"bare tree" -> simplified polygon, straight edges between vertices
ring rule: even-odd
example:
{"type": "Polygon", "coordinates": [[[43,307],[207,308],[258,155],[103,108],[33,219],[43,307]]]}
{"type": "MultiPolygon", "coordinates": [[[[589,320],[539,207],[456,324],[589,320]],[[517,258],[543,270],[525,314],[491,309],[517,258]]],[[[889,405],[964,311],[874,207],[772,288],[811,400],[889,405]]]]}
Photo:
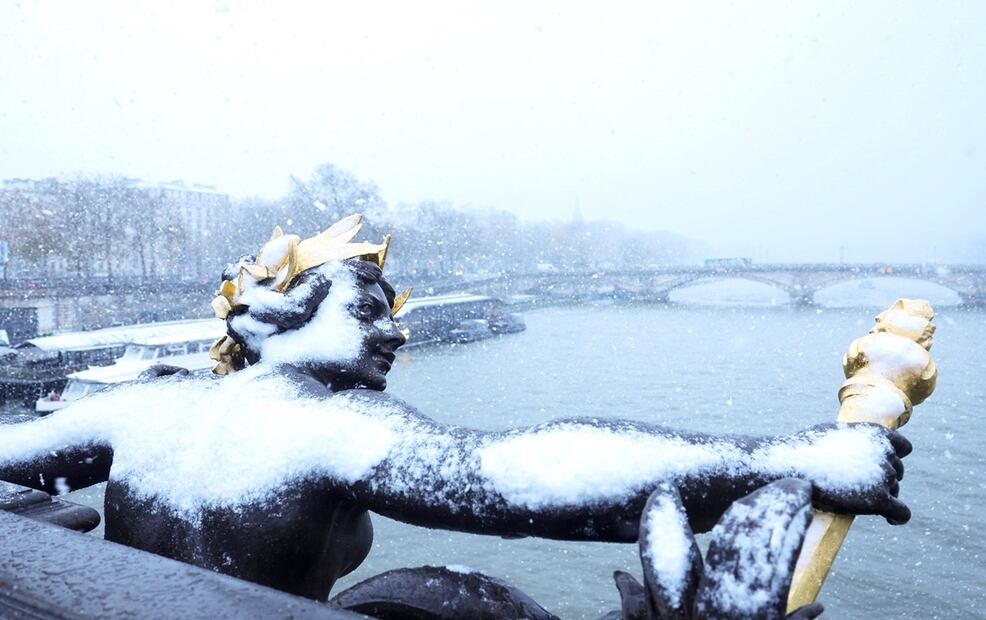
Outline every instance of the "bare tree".
{"type": "Polygon", "coordinates": [[[59,221],[62,216],[58,201],[48,194],[39,194],[17,191],[0,192],[0,229],[3,237],[8,242],[12,263],[17,265],[21,270],[26,269],[47,277],[52,257],[60,255],[64,242],[65,227],[60,225],[59,221]]]}
{"type": "MultiPolygon", "coordinates": [[[[126,225],[128,244],[136,250],[142,277],[161,275],[162,270],[172,271],[178,267],[173,264],[161,264],[162,260],[169,262],[165,257],[175,255],[171,248],[183,247],[187,240],[186,233],[181,218],[175,216],[175,207],[159,192],[150,189],[130,186],[122,194],[124,207],[120,221],[126,225]]],[[[170,262],[174,262],[176,258],[171,258],[170,262]]]]}
{"type": "MultiPolygon", "coordinates": [[[[321,230],[349,214],[358,212],[368,215],[370,222],[385,210],[386,206],[375,184],[361,181],[353,174],[330,163],[323,163],[316,167],[308,181],[303,182],[293,177],[294,186],[288,197],[287,205],[292,213],[295,229],[305,234],[312,234],[321,230]]],[[[372,228],[368,228],[366,233],[373,233],[372,228]]]]}

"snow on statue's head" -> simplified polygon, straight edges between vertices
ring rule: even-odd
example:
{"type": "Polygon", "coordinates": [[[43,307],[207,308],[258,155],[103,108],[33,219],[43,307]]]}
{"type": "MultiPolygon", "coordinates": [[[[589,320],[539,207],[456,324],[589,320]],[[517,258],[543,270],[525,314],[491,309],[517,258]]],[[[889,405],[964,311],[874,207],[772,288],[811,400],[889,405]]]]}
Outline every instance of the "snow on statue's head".
{"type": "Polygon", "coordinates": [[[284,235],[278,227],[256,257],[246,257],[224,269],[219,294],[212,303],[217,316],[227,322],[227,334],[214,344],[210,355],[219,362],[213,372],[224,375],[250,365],[290,364],[310,369],[319,380],[334,387],[369,387],[382,390],[386,383],[384,377],[393,361],[393,351],[406,340],[392,320],[392,315],[406,300],[409,290],[395,299],[395,292],[381,275],[390,239],[389,234],[381,244],[351,242],[362,226],[360,215],[353,215],[342,220],[315,237],[304,240],[295,235],[284,235]]]}

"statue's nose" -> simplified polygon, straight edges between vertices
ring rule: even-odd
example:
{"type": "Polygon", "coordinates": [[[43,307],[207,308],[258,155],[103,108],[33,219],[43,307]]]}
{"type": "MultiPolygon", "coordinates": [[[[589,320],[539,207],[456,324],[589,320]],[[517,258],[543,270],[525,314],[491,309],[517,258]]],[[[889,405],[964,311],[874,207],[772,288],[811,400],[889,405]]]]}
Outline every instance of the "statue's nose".
{"type": "Polygon", "coordinates": [[[392,350],[396,349],[404,345],[407,341],[408,336],[405,330],[400,329],[396,323],[391,322],[384,332],[386,343],[390,346],[392,350]]]}

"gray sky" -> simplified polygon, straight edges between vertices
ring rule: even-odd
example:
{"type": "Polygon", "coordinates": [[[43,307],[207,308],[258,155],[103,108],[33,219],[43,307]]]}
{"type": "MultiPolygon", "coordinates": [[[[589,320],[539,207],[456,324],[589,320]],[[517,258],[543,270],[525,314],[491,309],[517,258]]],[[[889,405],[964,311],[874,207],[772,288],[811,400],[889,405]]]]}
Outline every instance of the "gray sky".
{"type": "Polygon", "coordinates": [[[986,246],[986,2],[603,3],[575,5],[501,1],[489,3],[234,3],[113,3],[0,3],[0,178],[49,176],[82,171],[214,184],[236,196],[286,193],[289,173],[306,178],[316,163],[329,161],[377,183],[390,202],[444,199],[463,206],[503,208],[529,219],[568,219],[578,205],[584,217],[616,219],[642,229],[664,229],[709,242],[714,253],[777,260],[839,260],[840,249],[845,260],[957,260],[986,246]]]}

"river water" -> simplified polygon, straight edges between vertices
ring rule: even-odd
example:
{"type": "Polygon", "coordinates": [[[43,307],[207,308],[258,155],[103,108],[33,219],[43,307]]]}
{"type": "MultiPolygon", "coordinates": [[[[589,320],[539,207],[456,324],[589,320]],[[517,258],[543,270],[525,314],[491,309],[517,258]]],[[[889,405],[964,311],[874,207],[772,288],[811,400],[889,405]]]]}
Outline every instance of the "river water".
{"type": "MultiPolygon", "coordinates": [[[[391,374],[389,391],[440,421],[498,430],[573,415],[632,418],[669,426],[711,432],[783,434],[836,417],[836,392],[842,380],[840,359],[849,342],[869,330],[875,310],[855,308],[797,310],[787,307],[713,307],[610,304],[536,309],[525,314],[528,331],[470,345],[417,349],[402,353],[391,374]]],[[[910,523],[895,528],[876,517],[860,517],[856,522],[820,596],[830,618],[986,618],[986,545],[983,541],[986,443],[977,422],[986,405],[983,353],[978,348],[986,339],[986,312],[940,306],[933,354],[940,370],[937,392],[917,409],[904,431],[916,448],[907,460],[901,496],[914,512],[910,523]]],[[[423,529],[375,517],[375,547],[362,567],[339,583],[337,590],[394,567],[450,564],[467,566],[511,582],[563,618],[595,618],[619,606],[611,574],[618,569],[641,574],[635,545],[502,539],[423,529]]],[[[79,500],[99,504],[99,490],[72,494],[79,500]]]]}

